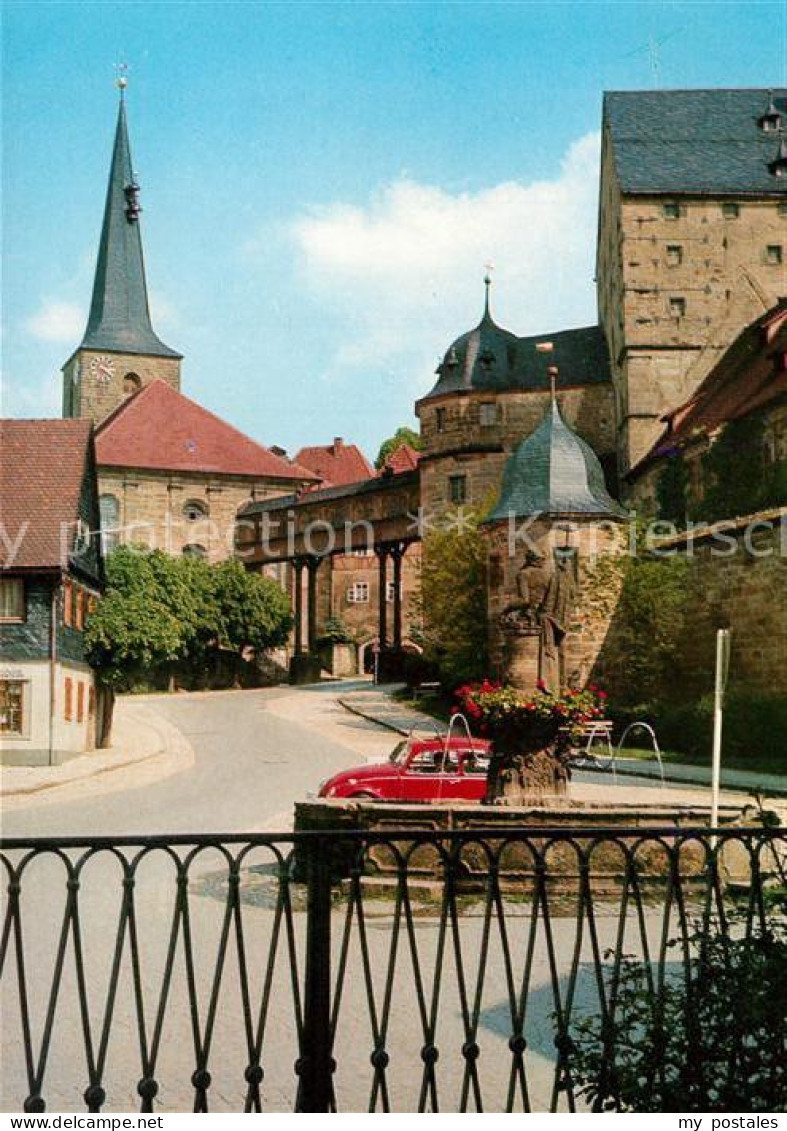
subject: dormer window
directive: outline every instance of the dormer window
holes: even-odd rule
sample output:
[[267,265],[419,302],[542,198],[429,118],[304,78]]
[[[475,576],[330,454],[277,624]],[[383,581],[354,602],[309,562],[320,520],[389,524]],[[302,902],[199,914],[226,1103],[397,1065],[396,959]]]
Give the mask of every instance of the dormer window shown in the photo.
[[451,347],[445,361],[445,365],[450,369],[452,369],[459,365],[459,359],[456,351],[454,347]]
[[757,122],[758,126],[762,132],[779,132],[782,127],[782,117],[775,105],[773,98],[773,92],[769,90],[769,97],[768,104],[765,111],[760,117]]
[[769,165],[769,170],[772,175],[778,178],[787,177],[787,142],[783,133],[779,145],[776,157]]
[[486,370],[491,369],[495,363],[495,355],[489,350],[484,350],[480,355],[479,360],[482,367]]

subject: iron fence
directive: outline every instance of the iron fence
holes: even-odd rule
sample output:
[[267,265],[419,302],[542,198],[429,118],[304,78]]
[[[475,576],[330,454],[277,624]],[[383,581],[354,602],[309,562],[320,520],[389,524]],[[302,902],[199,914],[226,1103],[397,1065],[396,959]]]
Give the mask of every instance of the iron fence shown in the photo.
[[[6,840],[0,853],[7,879],[1,943],[4,1110],[168,1110],[571,1111],[625,1104],[615,1072],[616,1043],[625,1042],[631,971],[635,967],[665,1050],[674,1034],[664,1031],[676,996],[700,1019],[697,989],[705,942],[722,939],[733,963],[741,945],[759,946],[783,925],[785,833],[778,829],[526,829],[507,831],[353,833]],[[738,1053],[725,1051],[730,1080],[741,1073],[747,1034],[741,1030]],[[603,1055],[595,1063],[586,1051],[591,1031]]]

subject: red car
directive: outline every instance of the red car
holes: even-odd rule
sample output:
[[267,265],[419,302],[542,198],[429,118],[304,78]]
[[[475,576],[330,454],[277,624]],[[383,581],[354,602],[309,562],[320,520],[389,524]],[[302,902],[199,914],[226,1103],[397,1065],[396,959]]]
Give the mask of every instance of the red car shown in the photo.
[[412,737],[397,744],[386,763],[362,765],[337,774],[322,784],[318,795],[322,798],[352,798],[400,802],[465,801],[480,802],[485,794],[490,742],[484,740],[455,737],[447,741],[436,737],[426,739]]

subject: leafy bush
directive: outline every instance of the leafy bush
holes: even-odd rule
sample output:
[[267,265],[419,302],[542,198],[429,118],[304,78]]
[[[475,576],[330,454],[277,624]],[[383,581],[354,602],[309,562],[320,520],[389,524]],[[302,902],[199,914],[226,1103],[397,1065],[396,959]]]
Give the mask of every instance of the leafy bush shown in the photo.
[[733,939],[716,925],[696,930],[690,941],[692,955],[684,974],[682,945],[679,956],[680,968],[674,973],[668,969],[661,988],[654,970],[638,958],[623,959],[614,1017],[587,1016],[575,1022],[571,1035],[574,1083],[595,1111],[674,1112],[771,1112],[787,1110],[787,1012],[784,1007],[784,988],[787,983],[787,934],[783,919],[769,928]]
[[341,618],[335,617],[326,619],[323,630],[317,640],[318,645],[346,644],[353,643],[354,639],[352,632]]

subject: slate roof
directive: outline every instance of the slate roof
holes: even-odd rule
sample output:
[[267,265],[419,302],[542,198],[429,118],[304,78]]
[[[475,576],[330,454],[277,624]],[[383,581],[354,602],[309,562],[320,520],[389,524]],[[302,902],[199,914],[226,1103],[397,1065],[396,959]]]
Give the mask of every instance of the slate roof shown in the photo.
[[[437,370],[438,380],[422,401],[447,394],[465,391],[503,391],[548,389],[547,365],[559,366],[561,387],[593,385],[611,380],[609,357],[605,337],[600,327],[594,326],[559,331],[555,333],[520,337],[496,325],[487,306],[481,321],[475,329],[459,337],[449,349]],[[549,356],[536,351],[536,343],[553,341],[555,351]]]
[[315,477],[310,470],[275,454],[167,384],[157,378],[127,400],[98,427],[96,434],[97,459],[100,466],[118,466],[163,471],[226,474],[282,480],[312,481]]
[[[12,419],[0,421],[0,512],[7,537],[0,540],[0,564],[3,568],[58,569],[64,566],[61,538],[62,525],[77,522],[82,487],[91,459],[92,432],[90,422],[81,420]],[[26,523],[26,528],[15,552],[11,552],[8,542],[13,546]]]
[[294,457],[298,464],[307,468],[322,481],[322,486],[337,485],[356,482],[375,475],[375,470],[358,447],[354,444],[347,444],[340,438],[335,438],[332,444],[319,446],[309,446],[301,448]]
[[671,455],[697,438],[702,438],[731,420],[741,418],[787,397],[787,299],[784,299],[744,329],[725,352],[689,400],[666,416],[667,427],[652,448],[628,474],[632,479],[655,460]]
[[[768,109],[770,91],[764,89],[668,90],[608,92],[604,95],[603,120],[605,135],[611,139],[615,167],[623,193],[751,195],[787,195],[787,179],[776,178],[767,168],[779,151],[779,134],[761,130],[757,121]],[[787,89],[773,89],[773,101],[787,129]]]
[[173,357],[182,356],[163,343],[153,331],[149,310],[139,218],[130,219],[129,204],[126,193],[134,182],[124,100],[121,98],[91,303],[87,327],[80,346],[87,348]]
[[545,418],[534,432],[523,440],[507,461],[504,471],[500,499],[486,521],[492,522],[533,515],[597,515],[624,518],[627,513],[607,492],[601,464],[590,446],[567,425],[560,412],[557,400],[553,399]]

